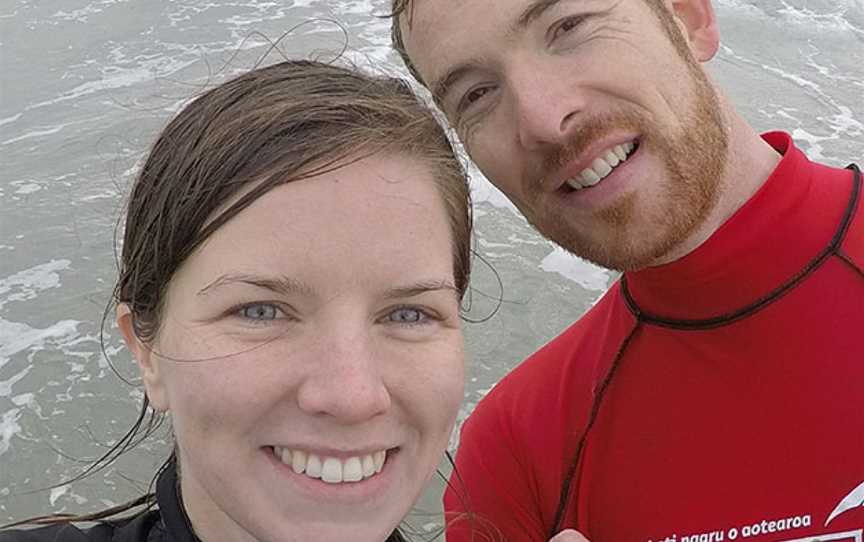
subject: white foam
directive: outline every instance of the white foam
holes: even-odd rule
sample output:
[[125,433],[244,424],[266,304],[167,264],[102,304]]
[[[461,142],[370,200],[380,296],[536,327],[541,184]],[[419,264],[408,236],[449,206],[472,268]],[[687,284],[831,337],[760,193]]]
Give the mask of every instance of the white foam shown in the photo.
[[56,288],[60,286],[60,278],[58,272],[68,269],[71,264],[70,260],[60,259],[41,264],[14,274],[5,278],[0,278],[0,296],[11,292],[15,292],[5,297],[0,297],[0,309],[8,302],[34,299],[38,292],[50,288]]
[[36,138],[57,133],[70,124],[62,124],[59,125],[37,130],[30,131],[20,136],[16,137],[0,142],[0,145],[6,145],[24,140]]
[[64,486],[56,487],[51,489],[49,497],[50,505],[53,507],[58,499],[67,493],[69,489],[70,485],[62,485]]
[[117,191],[113,190],[106,190],[99,193],[84,197],[80,198],[80,201],[90,201],[102,199],[116,199],[119,195]]
[[[0,380],[0,397],[6,397],[12,395],[12,389],[14,385],[28,374],[32,368],[32,365],[26,365],[17,373],[5,380]],[[6,363],[4,360],[5,358],[8,362],[8,358],[0,357],[0,367]]]
[[[847,11],[847,7],[838,4],[836,11],[829,13],[817,13],[807,8],[792,6],[788,2],[780,0],[784,7],[777,12],[784,16],[785,22],[802,26],[811,31],[851,32],[864,35],[864,30],[858,28],[851,23],[846,17]],[[864,7],[859,5],[859,10]]]
[[[31,182],[22,182],[21,184],[17,184],[18,188],[14,193],[20,195],[24,195],[36,192],[42,189],[42,186],[39,184]],[[16,183],[12,183],[10,184],[16,185]]]
[[723,8],[735,10],[746,14],[750,16],[765,17],[766,13],[759,7],[751,3],[745,3],[738,0],[719,0],[718,5]]
[[[27,106],[26,110],[30,110],[48,105],[52,105],[75,99],[98,92],[127,87],[149,81],[155,81],[157,77],[166,77],[199,61],[198,56],[185,60],[181,60],[161,55],[155,58],[142,58],[138,65],[131,67],[107,66],[102,68],[102,78],[95,81],[90,81],[77,86],[56,98]],[[194,51],[188,51],[194,55]]]
[[19,406],[31,405],[35,403],[35,393],[24,393],[11,398],[12,403]]
[[64,20],[86,23],[88,20],[88,16],[103,12],[105,6],[109,6],[113,4],[129,2],[131,0],[103,0],[96,2],[92,2],[85,7],[68,12],[63,11],[59,11],[50,16],[53,18]]
[[823,117],[818,117],[830,125],[838,135],[843,134],[853,137],[864,135],[864,124],[854,118],[849,107],[838,105],[839,114]]
[[608,271],[566,252],[563,248],[555,246],[552,252],[541,261],[540,268],[548,272],[553,272],[575,282],[587,290],[602,292],[607,289],[610,278]]
[[825,92],[819,84],[802,76],[787,71],[781,68],[753,61],[736,54],[732,49],[726,46],[722,46],[723,53],[741,62],[758,67],[765,71],[776,75],[783,79],[790,81],[807,92],[825,106],[834,108],[839,112],[833,115],[817,117],[827,123],[835,132],[832,136],[824,137],[815,136],[804,130],[799,128],[800,139],[813,143],[813,150],[815,154],[810,154],[811,159],[824,159],[819,142],[840,137],[855,137],[861,134],[864,127],[861,122],[855,119],[850,108],[840,103],[829,94]]
[[83,322],[72,320],[62,320],[46,328],[34,328],[22,323],[10,321],[0,318],[0,368],[6,364],[11,356],[28,349],[43,349],[47,341],[59,342],[70,340],[78,336],[77,328]]
[[808,145],[802,146],[807,156],[813,160],[822,160],[826,157],[822,154],[824,149],[821,142],[835,138],[814,135],[802,128],[798,127],[793,130],[791,134],[794,140],[806,142]]
[[0,126],[17,121],[21,116],[21,112],[11,117],[1,118],[0,119]]
[[22,429],[20,425],[17,423],[20,417],[21,408],[14,408],[5,412],[0,420],[0,455],[3,455],[10,447],[10,442],[13,436],[20,433]]

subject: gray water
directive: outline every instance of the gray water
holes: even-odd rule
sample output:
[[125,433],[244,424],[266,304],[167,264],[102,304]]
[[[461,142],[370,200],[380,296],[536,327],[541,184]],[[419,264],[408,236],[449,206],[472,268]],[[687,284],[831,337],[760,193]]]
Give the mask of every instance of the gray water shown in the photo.
[[[139,495],[167,450],[168,436],[164,430],[111,468],[84,481],[50,490],[30,492],[68,479],[123,434],[135,416],[142,395],[131,360],[112,325],[105,326],[107,351],[117,370],[133,384],[123,383],[110,369],[99,347],[100,320],[114,279],[114,230],[126,191],[148,145],[168,119],[195,93],[259,62],[272,42],[300,23],[278,46],[285,55],[326,59],[335,56],[343,45],[343,32],[327,18],[340,21],[348,35],[349,57],[359,64],[397,74],[401,69],[397,56],[389,50],[389,22],[372,15],[386,11],[388,0],[283,1],[133,0],[1,0],[0,5],[0,523],[36,513],[92,511]],[[747,118],[760,130],[789,130],[810,157],[837,166],[864,159],[864,0],[718,0],[717,7],[724,45],[710,69]],[[500,275],[503,291],[487,266],[477,262],[471,316],[479,319],[495,308],[494,297],[504,294],[500,312],[483,324],[467,324],[468,382],[462,418],[506,371],[577,318],[601,295],[612,279],[610,273],[568,256],[537,236],[496,190],[474,171],[478,250]],[[442,519],[434,513],[441,482],[433,482],[421,506],[433,514],[418,514],[412,522],[422,529],[433,529]],[[263,61],[276,62],[281,53],[273,51]]]

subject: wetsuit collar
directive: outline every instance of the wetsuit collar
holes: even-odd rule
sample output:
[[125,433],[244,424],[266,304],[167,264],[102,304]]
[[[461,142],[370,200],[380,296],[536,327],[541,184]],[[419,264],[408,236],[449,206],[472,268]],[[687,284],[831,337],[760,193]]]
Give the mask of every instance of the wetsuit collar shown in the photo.
[[159,477],[157,483],[157,489],[156,494],[163,524],[168,536],[167,541],[172,542],[201,542],[193,532],[191,525],[183,507],[179,492],[176,464],[176,460],[173,455]]
[[784,156],[760,189],[702,245],[689,254],[675,262],[626,274],[625,288],[638,310],[665,318],[687,320],[698,320],[722,317],[758,300],[798,273],[830,242],[834,229],[818,225],[834,220],[818,208],[820,203],[807,195],[811,186],[813,165],[795,145],[787,133],[773,132],[763,135],[763,139]]

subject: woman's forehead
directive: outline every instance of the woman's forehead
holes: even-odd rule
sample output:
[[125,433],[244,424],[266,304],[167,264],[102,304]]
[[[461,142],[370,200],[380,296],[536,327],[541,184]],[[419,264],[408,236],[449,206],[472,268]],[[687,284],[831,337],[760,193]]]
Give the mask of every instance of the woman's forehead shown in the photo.
[[341,274],[374,273],[382,278],[400,273],[413,273],[420,269],[452,273],[452,242],[451,223],[430,166],[415,158],[373,156],[324,174],[274,187],[215,231],[183,267],[201,274],[248,272],[257,269],[289,269],[292,275],[336,277]]

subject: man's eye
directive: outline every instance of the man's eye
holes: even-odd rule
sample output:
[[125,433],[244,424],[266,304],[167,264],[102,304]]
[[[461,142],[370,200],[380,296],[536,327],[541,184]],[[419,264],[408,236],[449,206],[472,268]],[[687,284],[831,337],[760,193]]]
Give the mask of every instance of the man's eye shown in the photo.
[[387,319],[390,322],[398,324],[421,324],[428,320],[428,316],[422,311],[416,308],[404,307],[395,310],[388,314]]
[[273,304],[261,303],[247,305],[239,309],[238,314],[243,318],[260,322],[274,320],[279,317],[280,309]]
[[465,93],[460,101],[457,109],[460,113],[481,99],[491,91],[491,87],[487,86],[476,87]]
[[570,32],[577,28],[585,19],[585,16],[572,16],[561,20],[550,29],[550,36],[551,40],[555,40],[562,35]]

